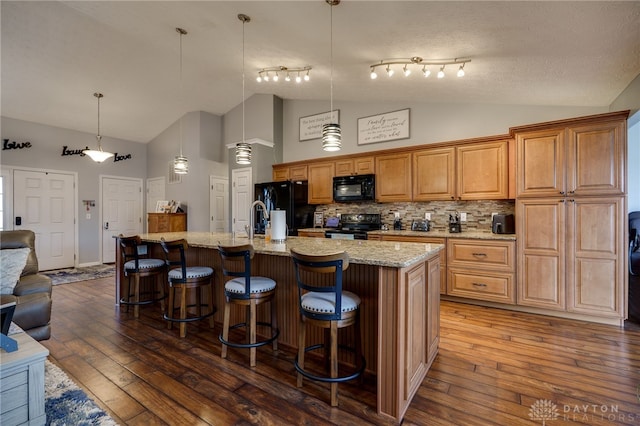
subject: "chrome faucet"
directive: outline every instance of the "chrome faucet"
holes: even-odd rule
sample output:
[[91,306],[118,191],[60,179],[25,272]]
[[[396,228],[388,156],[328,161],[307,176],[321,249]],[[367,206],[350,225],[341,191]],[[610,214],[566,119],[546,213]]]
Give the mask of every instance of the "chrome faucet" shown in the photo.
[[255,228],[255,217],[253,211],[255,206],[261,206],[263,213],[263,217],[268,220],[268,215],[266,206],[261,200],[256,200],[251,204],[249,212],[249,218],[250,222],[248,226],[245,224],[245,230],[247,234],[250,241],[252,241],[254,236]]

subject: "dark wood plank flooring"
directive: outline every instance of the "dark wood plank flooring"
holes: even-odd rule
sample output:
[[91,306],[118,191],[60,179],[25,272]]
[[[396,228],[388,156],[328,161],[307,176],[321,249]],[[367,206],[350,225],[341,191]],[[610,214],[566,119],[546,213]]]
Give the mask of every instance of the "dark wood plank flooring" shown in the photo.
[[[368,376],[363,383],[341,384],[339,390],[339,408],[330,408],[328,386],[307,381],[300,390],[296,386],[293,353],[281,349],[275,356],[269,347],[259,348],[257,368],[248,368],[248,351],[230,349],[227,361],[220,358],[219,325],[213,330],[205,324],[189,324],[187,338],[179,339],[177,327],[167,331],[158,306],[142,307],[140,319],[114,306],[114,278],[108,278],[56,286],[53,290],[52,339],[42,342],[50,351],[50,358],[122,425],[241,425],[248,424],[271,425],[295,424],[316,425],[337,425],[390,424],[375,413],[375,378]],[[407,412],[403,425],[521,425],[542,424],[541,416],[533,422],[531,406],[545,399],[555,404],[555,410],[548,412],[558,417],[548,425],[576,424],[601,425],[640,424],[640,327],[631,323],[622,328],[520,313],[442,301],[440,352]]]

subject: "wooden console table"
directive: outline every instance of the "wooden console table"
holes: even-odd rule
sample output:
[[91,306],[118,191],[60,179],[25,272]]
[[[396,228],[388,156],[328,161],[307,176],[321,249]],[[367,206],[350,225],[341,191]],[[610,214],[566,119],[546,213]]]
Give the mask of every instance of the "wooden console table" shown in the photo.
[[24,332],[9,336],[18,342],[18,350],[10,353],[0,350],[0,416],[2,424],[13,425],[44,425],[46,421],[44,384],[45,380],[45,360],[49,353],[47,349]]

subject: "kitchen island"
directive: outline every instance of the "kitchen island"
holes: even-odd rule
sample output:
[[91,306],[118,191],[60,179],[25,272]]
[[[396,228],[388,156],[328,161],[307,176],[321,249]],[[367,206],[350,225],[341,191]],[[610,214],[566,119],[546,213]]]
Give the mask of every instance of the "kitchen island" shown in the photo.
[[[296,280],[290,253],[291,248],[307,253],[321,255],[345,250],[350,256],[350,264],[344,275],[344,288],[359,295],[362,301],[361,310],[364,355],[367,363],[367,373],[377,375],[377,413],[400,422],[437,353],[439,340],[439,319],[440,253],[444,246],[440,244],[408,243],[359,240],[342,240],[290,237],[283,244],[266,243],[263,237],[256,237],[253,241],[255,252],[253,263],[253,274],[274,278],[278,285],[276,293],[277,317],[280,330],[279,345],[294,350],[297,346],[298,323],[299,319]],[[167,241],[185,238],[190,246],[186,256],[188,264],[214,267],[215,272],[216,301],[218,308],[215,318],[218,323],[222,322],[222,306],[224,295],[219,256],[216,249],[218,245],[240,245],[248,243],[248,239],[225,233],[191,232],[141,234],[142,241],[149,243],[150,251],[154,256],[162,256],[159,242],[163,236]],[[120,299],[123,282],[121,274],[122,265],[117,264],[116,285],[116,301]],[[346,330],[341,336],[345,343],[353,341],[353,330]],[[259,315],[259,321],[267,321],[269,312],[264,308]],[[231,322],[242,322],[242,316],[237,312]],[[314,330],[313,339],[321,339],[322,333]],[[342,362],[350,362],[345,357]]]

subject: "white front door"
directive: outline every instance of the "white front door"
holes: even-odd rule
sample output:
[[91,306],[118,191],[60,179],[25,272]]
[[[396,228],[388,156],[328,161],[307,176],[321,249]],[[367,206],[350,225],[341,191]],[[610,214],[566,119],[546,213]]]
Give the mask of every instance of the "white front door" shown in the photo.
[[233,232],[245,233],[245,225],[249,226],[249,209],[253,201],[254,191],[252,181],[252,170],[249,166],[248,168],[236,169],[232,169],[232,214]]
[[75,174],[19,170],[14,170],[14,230],[25,229],[34,231],[36,235],[36,251],[40,270],[45,270],[75,267],[75,220],[76,216],[75,187]]
[[115,237],[120,234],[127,235],[134,235],[142,232],[142,180],[131,178],[107,177],[101,176],[100,188],[102,196],[101,210],[102,230],[102,263],[115,263]]
[[228,178],[210,176],[210,232],[229,232],[229,183]]

